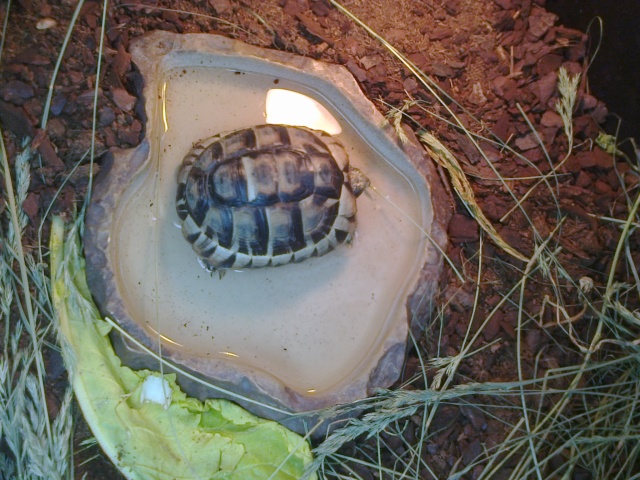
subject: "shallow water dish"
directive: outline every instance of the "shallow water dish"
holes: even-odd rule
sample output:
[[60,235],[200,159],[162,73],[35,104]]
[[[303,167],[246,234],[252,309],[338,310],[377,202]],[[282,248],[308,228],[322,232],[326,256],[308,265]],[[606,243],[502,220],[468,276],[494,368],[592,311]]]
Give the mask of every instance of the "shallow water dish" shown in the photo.
[[[411,142],[401,148],[391,129],[381,127],[383,120],[346,69],[278,51],[262,49],[215,35],[187,35],[153,32],[131,43],[132,59],[142,73],[147,124],[144,141],[135,149],[113,151],[98,177],[86,219],[85,250],[90,287],[99,306],[137,340],[181,368],[213,384],[256,401],[294,412],[303,412],[366,397],[376,389],[390,386],[398,377],[404,358],[409,326],[417,327],[428,311],[442,261],[433,240],[442,246],[446,241],[442,226],[444,207],[436,177],[421,148]],[[331,133],[344,145],[352,165],[364,171],[373,184],[357,200],[357,228],[354,241],[327,254],[284,266],[228,271],[222,279],[205,271],[179,229],[175,205],[177,169],[194,143],[213,135],[267,123],[299,125]],[[115,338],[121,356],[130,366],[158,368],[157,361],[120,338]],[[184,390],[198,397],[226,396],[186,377],[179,377]],[[235,398],[238,403],[263,416],[283,420],[282,412]],[[302,423],[283,422],[300,431]]]

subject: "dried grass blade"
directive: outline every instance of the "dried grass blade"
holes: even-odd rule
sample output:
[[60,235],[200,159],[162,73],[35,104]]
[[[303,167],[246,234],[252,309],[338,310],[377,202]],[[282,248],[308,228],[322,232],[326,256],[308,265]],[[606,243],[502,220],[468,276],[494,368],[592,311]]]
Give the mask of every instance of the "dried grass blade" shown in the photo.
[[425,144],[427,151],[434,161],[446,169],[449,173],[453,187],[471,214],[476,220],[480,226],[495,243],[511,256],[528,263],[530,259],[510,246],[498,233],[491,222],[486,217],[477,202],[472,188],[460,164],[453,154],[434,136],[427,132],[423,132],[419,137],[421,141]]

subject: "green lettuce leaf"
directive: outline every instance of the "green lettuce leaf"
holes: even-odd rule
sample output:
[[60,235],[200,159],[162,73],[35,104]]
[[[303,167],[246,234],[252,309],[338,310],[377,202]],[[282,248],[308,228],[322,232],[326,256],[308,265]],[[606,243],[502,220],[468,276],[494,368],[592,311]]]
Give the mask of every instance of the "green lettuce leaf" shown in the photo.
[[[88,423],[103,449],[118,468],[130,479],[270,479],[292,480],[301,478],[305,468],[312,460],[309,445],[303,438],[274,422],[261,419],[229,401],[209,399],[203,402],[186,396],[175,383],[175,375],[161,376],[159,372],[133,370],[122,365],[107,337],[111,326],[101,317],[91,298],[86,281],[84,260],[81,254],[76,225],[66,234],[63,220],[57,218],[53,221],[51,237],[51,269],[53,301],[60,323],[65,361],[69,368],[76,396]],[[144,382],[149,376],[159,377],[160,381]]]

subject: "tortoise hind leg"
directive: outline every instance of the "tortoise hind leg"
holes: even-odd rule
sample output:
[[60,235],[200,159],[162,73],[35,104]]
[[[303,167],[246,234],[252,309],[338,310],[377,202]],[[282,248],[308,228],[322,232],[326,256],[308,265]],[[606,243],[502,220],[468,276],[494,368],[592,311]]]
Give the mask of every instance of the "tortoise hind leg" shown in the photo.
[[219,279],[221,279],[225,276],[227,269],[217,267],[201,257],[198,257],[198,261],[201,266],[213,277],[214,273],[218,272]]

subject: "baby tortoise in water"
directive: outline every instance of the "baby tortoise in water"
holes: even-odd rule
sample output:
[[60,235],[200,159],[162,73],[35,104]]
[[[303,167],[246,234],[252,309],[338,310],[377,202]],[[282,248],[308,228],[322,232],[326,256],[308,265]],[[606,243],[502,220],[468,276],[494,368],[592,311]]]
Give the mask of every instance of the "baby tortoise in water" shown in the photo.
[[351,241],[356,228],[356,199],[369,185],[369,181],[361,171],[351,166],[343,146],[328,134],[306,128],[280,125],[260,125],[209,138],[196,144],[184,159],[177,176],[178,185],[176,207],[183,234],[208,270],[239,269],[281,265],[323,255],[342,243]]

